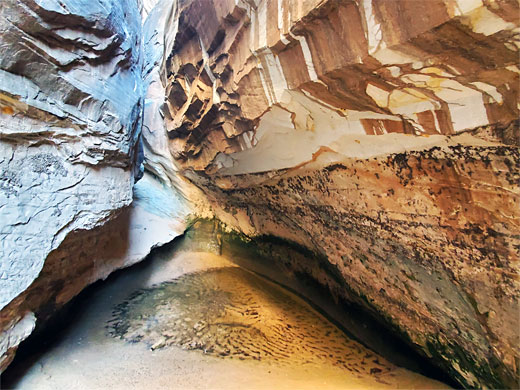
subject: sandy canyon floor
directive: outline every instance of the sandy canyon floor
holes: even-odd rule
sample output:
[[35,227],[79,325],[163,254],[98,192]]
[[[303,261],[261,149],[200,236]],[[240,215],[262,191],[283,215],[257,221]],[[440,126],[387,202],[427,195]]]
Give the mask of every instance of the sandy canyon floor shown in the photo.
[[2,388],[32,389],[276,389],[446,389],[447,385],[395,365],[347,336],[337,327],[295,294],[267,280],[236,265],[224,257],[185,246],[171,245],[154,251],[146,263],[120,272],[90,291],[88,299],[83,299],[77,317],[43,350],[15,363],[2,379]]

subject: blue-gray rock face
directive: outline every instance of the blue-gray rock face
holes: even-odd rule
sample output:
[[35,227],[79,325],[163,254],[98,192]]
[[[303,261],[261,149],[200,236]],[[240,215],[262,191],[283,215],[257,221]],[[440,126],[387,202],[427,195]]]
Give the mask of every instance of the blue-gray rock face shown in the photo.
[[[0,310],[31,285],[40,273],[50,253],[58,248],[70,233],[96,228],[115,218],[121,210],[132,202],[132,188],[139,171],[142,155],[139,144],[143,106],[141,30],[140,4],[135,0],[2,0],[0,10],[0,140]],[[9,344],[7,336],[0,339],[0,356],[14,346]],[[1,322],[4,330],[8,321],[18,322],[20,318],[11,318],[3,311]],[[30,329],[34,321],[25,321],[25,328]],[[16,335],[28,333],[17,329]]]

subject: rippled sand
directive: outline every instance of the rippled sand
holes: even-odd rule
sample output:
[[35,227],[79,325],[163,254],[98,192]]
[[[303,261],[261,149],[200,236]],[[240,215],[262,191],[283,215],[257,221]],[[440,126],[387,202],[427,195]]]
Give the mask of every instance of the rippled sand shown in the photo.
[[23,364],[18,363],[18,375],[9,374],[8,387],[24,389],[330,389],[413,389],[439,389],[448,387],[441,383],[396,366],[349,338],[330,322],[301,299],[288,291],[256,275],[237,267],[223,257],[207,253],[162,251],[144,267],[123,272],[93,292],[83,304],[79,316],[51,347],[42,354]]
[[279,365],[329,365],[346,369],[348,373],[359,377],[373,375],[376,380],[392,375],[395,367],[360,344],[349,338],[340,330],[298,297],[263,278],[237,267],[226,267],[218,269],[184,275],[177,279],[148,289],[138,291],[122,304],[118,305],[109,328],[111,334],[131,342],[144,342],[153,349],[164,348],[173,345],[221,357],[274,362]]

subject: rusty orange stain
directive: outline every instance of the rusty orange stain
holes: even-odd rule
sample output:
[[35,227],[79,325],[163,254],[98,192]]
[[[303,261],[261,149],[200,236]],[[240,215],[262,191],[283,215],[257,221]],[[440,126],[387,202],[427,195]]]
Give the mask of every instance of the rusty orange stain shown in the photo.
[[14,113],[14,112],[13,108],[8,106],[4,106],[3,108],[2,106],[2,113],[8,115],[13,115]]

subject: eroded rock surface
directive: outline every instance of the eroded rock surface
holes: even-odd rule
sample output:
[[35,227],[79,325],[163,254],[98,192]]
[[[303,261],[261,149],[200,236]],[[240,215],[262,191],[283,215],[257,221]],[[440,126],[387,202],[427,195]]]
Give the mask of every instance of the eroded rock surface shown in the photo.
[[[367,160],[342,158],[333,163],[318,161],[299,169],[236,176],[212,177],[205,184],[215,195],[213,201],[224,209],[220,219],[251,234],[261,233],[285,238],[311,249],[331,264],[344,285],[314,269],[304,267],[299,259],[293,260],[292,268],[310,275],[347,299],[357,301],[406,333],[413,343],[435,358],[463,384],[499,386],[515,384],[515,366],[518,353],[518,235],[518,219],[513,217],[518,213],[519,154],[517,148],[505,147],[468,146],[457,144],[389,155]],[[282,255],[280,260],[291,262]]]
[[[518,244],[519,212],[518,41],[518,3],[513,1],[406,1],[205,1],[179,2],[177,23],[161,72],[167,93],[163,109],[171,154],[187,176],[207,193],[218,217],[230,227],[252,236],[265,234],[281,237],[307,247],[333,265],[345,289],[338,292],[357,301],[392,324],[412,345],[429,356],[466,387],[516,387],[519,377],[519,261]],[[328,285],[328,279],[316,273],[313,277]]]
[[[489,124],[507,123],[518,117],[518,4],[513,1],[482,2],[478,0],[388,1],[381,0],[347,1],[278,1],[186,1],[180,11],[178,31],[163,70],[168,80],[166,91],[168,99],[163,110],[174,156],[188,166],[198,169],[246,165],[243,169],[259,171],[292,166],[310,159],[319,147],[329,147],[339,152],[342,146],[351,142],[350,135],[398,133],[416,135],[451,134]],[[270,157],[253,163],[249,160],[255,154]],[[247,164],[240,164],[248,156]]]
[[[6,0],[0,7],[0,169],[0,246],[0,291],[1,327],[8,330],[2,336],[0,352],[2,356],[1,369],[5,367],[22,337],[9,336],[22,318],[34,318],[27,310],[45,310],[35,304],[21,306],[12,300],[27,293],[38,296],[40,305],[56,306],[55,295],[66,290],[80,290],[88,284],[106,275],[111,265],[100,266],[100,254],[95,247],[87,248],[88,243],[95,244],[106,239],[87,232],[98,229],[108,221],[115,220],[132,201],[134,178],[138,176],[140,161],[142,157],[138,142],[142,113],[142,85],[141,20],[136,2],[132,0],[116,1],[103,0],[89,1],[16,1]],[[63,243],[68,240],[76,241],[75,252],[67,252]],[[61,251],[62,263],[50,265],[55,251]],[[38,276],[44,277],[46,267],[53,269],[46,281],[34,282]],[[89,251],[91,257],[82,257],[81,247]],[[35,283],[45,290],[53,291],[48,294],[35,287]],[[89,272],[88,279],[74,278]],[[67,299],[56,299],[62,304]],[[119,227],[123,232],[129,227]]]
[[0,371],[12,360],[18,344],[32,332],[36,323],[41,324],[89,284],[105,277],[116,269],[129,266],[145,258],[152,248],[170,241],[184,231],[191,208],[185,197],[200,198],[198,190],[178,176],[174,161],[168,151],[166,133],[157,106],[165,99],[158,72],[163,56],[164,31],[176,3],[163,1],[152,13],[157,1],[51,1],[13,1],[1,5],[0,24],[3,28],[0,68],[0,148],[2,176],[0,180],[0,217],[2,221],[2,262],[0,266],[0,327],[3,331],[0,340]]

